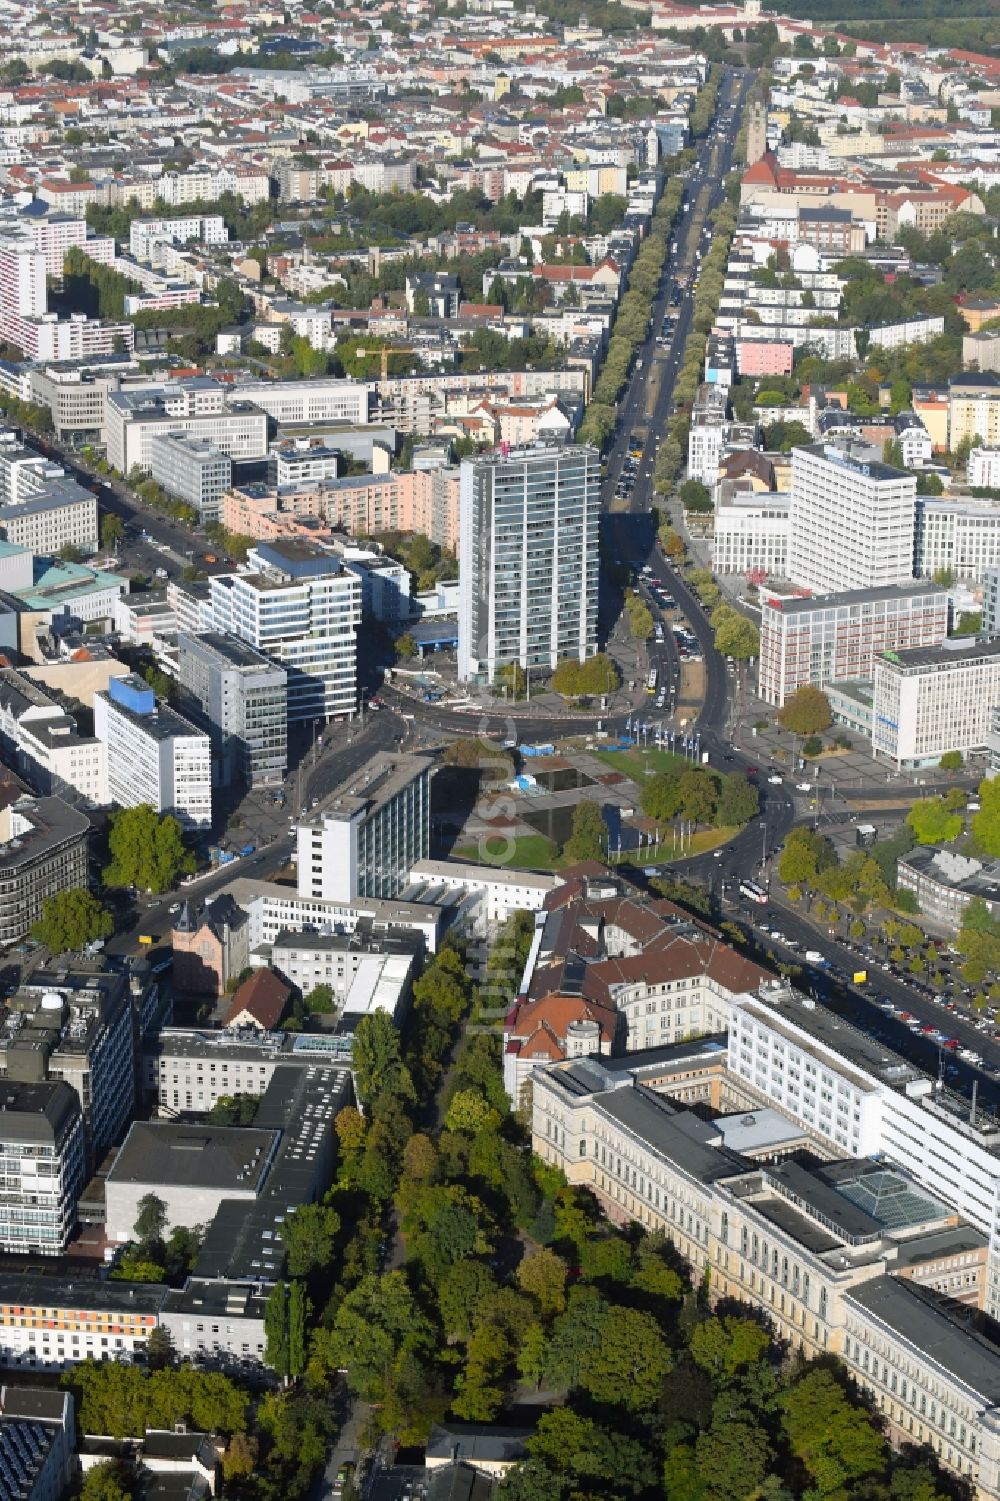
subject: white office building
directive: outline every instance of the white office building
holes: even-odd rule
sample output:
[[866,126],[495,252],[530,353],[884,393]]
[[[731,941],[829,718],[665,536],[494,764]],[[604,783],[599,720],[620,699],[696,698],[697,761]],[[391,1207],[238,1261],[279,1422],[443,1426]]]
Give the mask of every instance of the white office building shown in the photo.
[[212,576],[210,590],[214,630],[230,633],[258,648],[282,666],[287,674],[288,722],[354,714],[357,695],[357,628],[361,618],[361,582],[334,554],[298,541],[262,542],[248,553],[247,569],[235,574]]
[[151,477],[172,497],[193,506],[198,512],[202,523],[219,519],[222,496],[230,488],[232,476],[232,462],[229,456],[207,439],[192,433],[165,433],[153,437],[148,446]]
[[165,704],[158,704],[153,690],[137,675],[111,680],[107,689],[94,694],[94,724],[96,736],[105,744],[107,800],[125,808],[150,803],[158,812],[173,814],[185,827],[207,828],[211,822],[212,802],[211,749],[209,737]]
[[761,602],[759,692],[764,701],[780,707],[789,696],[808,683],[819,688],[839,679],[870,679],[876,653],[939,645],[948,634],[949,602],[947,591],[935,584],[912,584],[810,597],[763,595]]
[[287,672],[248,643],[234,636],[212,632],[197,634],[180,632],[177,638],[178,681],[185,696],[184,705],[207,724],[213,743],[213,769],[216,785],[244,785],[251,787],[281,787],[287,765]]
[[786,577],[788,564],[789,520],[790,497],[784,493],[735,490],[724,482],[721,486],[715,509],[712,566],[715,573],[755,574]]
[[316,379],[281,381],[241,381],[233,390],[237,398],[265,412],[280,425],[337,422],[355,425],[368,425],[376,389],[374,383],[342,379]]
[[823,593],[876,588],[904,582],[913,578],[916,477],[887,466],[868,445],[817,444],[793,450],[788,573],[793,582]]
[[988,499],[965,496],[960,498],[918,497],[916,507],[915,548],[915,575],[928,578],[943,570],[953,572],[957,580],[975,584],[982,580],[987,569],[1000,562],[1000,506]]
[[913,767],[934,764],[949,750],[965,752],[987,748],[993,707],[1000,703],[1000,640],[985,642],[953,637],[934,648],[881,655],[875,659],[873,681],[873,749],[901,766]]
[[516,663],[528,672],[550,673],[561,659],[586,660],[597,652],[600,500],[600,456],[595,449],[586,446],[548,447],[541,444],[464,460],[461,469],[460,522],[460,587],[458,677],[493,682],[500,667]]
[[345,903],[359,897],[392,898],[408,885],[411,867],[430,853],[430,759],[418,756],[381,753],[365,768],[326,798],[321,806],[297,825],[297,875],[299,896]]
[[208,376],[163,385],[107,393],[107,457],[111,465],[126,475],[135,467],[148,473],[151,468],[151,445],[153,438],[166,433],[188,433],[202,437],[231,458],[261,458],[267,451],[268,419],[265,411],[241,399]]

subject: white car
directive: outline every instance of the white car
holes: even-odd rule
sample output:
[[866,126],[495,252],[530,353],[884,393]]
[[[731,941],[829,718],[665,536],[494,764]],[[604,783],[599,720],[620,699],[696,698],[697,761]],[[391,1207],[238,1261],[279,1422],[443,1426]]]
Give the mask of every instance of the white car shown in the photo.
[[812,790],[812,784],[808,782],[797,784],[797,791],[808,793]]
[[782,785],[783,780],[780,775],[775,774],[768,777],[768,783],[772,785]]

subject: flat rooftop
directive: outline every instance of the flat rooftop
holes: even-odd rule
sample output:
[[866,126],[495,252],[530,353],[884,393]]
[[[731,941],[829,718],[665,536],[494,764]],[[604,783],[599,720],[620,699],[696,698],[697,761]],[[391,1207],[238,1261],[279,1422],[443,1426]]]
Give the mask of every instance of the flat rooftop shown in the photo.
[[936,597],[946,604],[949,592],[931,581],[910,583],[806,597],[798,596],[776,598],[767,596],[762,601],[764,608],[772,608],[779,611],[784,615],[811,614],[817,611],[915,598]]
[[1000,640],[973,640],[970,645],[957,641],[945,643],[937,647],[916,648],[892,652],[883,652],[876,659],[878,665],[896,669],[902,674],[930,670],[944,671],[994,660],[1000,655]]
[[0,1307],[63,1308],[71,1310],[102,1311],[125,1314],[157,1314],[169,1289],[161,1284],[136,1284],[112,1280],[68,1280],[64,1274],[53,1271],[51,1275],[0,1271]]
[[433,763],[432,758],[426,756],[380,752],[364,768],[331,792],[314,812],[300,822],[299,827],[317,826],[327,819],[345,821],[365,813],[370,815],[386,804],[423,774],[428,773]]
[[978,1395],[983,1405],[992,1407],[1000,1401],[1000,1348],[969,1328],[968,1323],[956,1323],[942,1306],[904,1280],[886,1275],[857,1286],[844,1296],[847,1307],[854,1306],[868,1320],[879,1319],[909,1343],[921,1365],[937,1364],[953,1379]]
[[[860,1091],[871,1092],[877,1087],[876,1081],[892,1087],[903,1087],[909,1081],[925,1077],[922,1071],[834,1013],[788,987],[773,986],[758,996],[741,998],[740,1007],[743,1012],[784,1035],[818,1059],[829,1065],[827,1050],[832,1050],[852,1068],[845,1070],[842,1061],[838,1068]],[[820,1046],[814,1050],[809,1047],[810,1039]],[[805,1033],[808,1039],[804,1042],[798,1033]]]
[[173,1186],[222,1190],[245,1195],[256,1192],[277,1145],[278,1135],[273,1130],[205,1125],[185,1125],[174,1122],[137,1122],[132,1125],[108,1176],[108,1182]]

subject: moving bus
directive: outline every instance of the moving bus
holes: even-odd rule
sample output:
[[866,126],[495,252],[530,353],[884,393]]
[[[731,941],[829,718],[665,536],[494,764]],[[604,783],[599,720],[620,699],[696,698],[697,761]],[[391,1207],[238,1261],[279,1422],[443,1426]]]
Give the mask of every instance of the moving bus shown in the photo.
[[758,904],[766,905],[768,900],[767,892],[753,880],[745,879],[740,882],[739,889],[741,895]]
[[658,681],[658,670],[655,668],[651,668],[648,675],[647,682],[647,692],[651,694],[655,693]]

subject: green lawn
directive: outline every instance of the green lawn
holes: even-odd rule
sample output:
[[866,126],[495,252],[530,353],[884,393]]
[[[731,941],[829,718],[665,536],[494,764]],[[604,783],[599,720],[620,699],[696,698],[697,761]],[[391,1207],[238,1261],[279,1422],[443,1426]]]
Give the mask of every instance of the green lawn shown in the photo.
[[460,861],[522,869],[549,870],[557,869],[561,863],[559,848],[554,842],[540,833],[517,837],[512,842],[503,833],[492,833],[479,845],[466,845],[452,851],[451,858]]
[[696,764],[684,756],[654,747],[644,748],[635,747],[622,751],[597,751],[595,755],[610,768],[640,782],[648,775],[668,770],[682,770]]
[[724,844],[741,831],[732,827],[700,829],[689,842],[686,841],[683,856],[674,846],[672,840],[668,838],[656,846],[646,846],[640,851],[632,851],[631,856],[632,862],[639,866],[660,863],[666,861],[679,863],[684,860],[706,853]]

